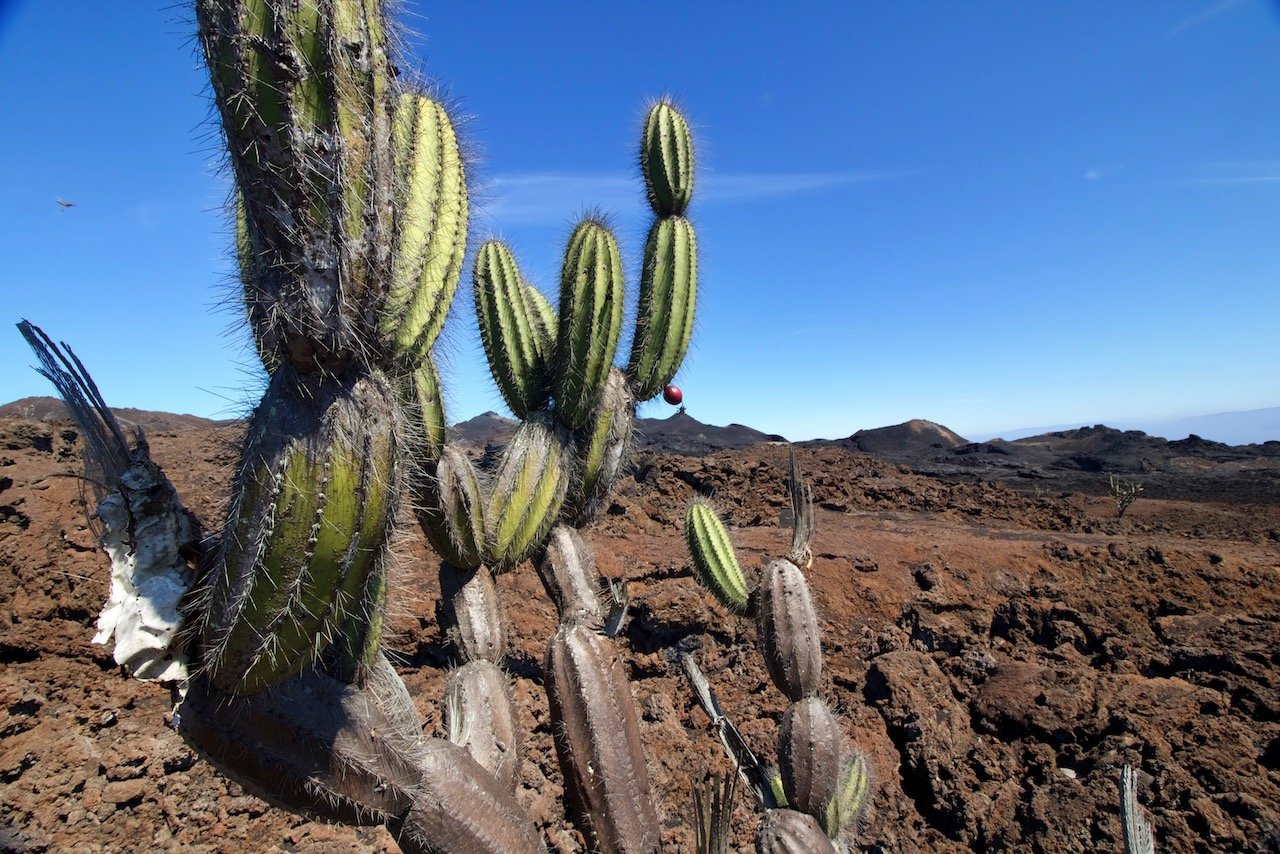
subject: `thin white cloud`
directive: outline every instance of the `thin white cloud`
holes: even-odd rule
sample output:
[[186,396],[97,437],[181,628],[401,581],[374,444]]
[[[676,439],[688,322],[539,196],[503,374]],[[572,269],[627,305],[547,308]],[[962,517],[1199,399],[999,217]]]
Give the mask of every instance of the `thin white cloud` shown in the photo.
[[1095,182],[1110,178],[1122,170],[1124,166],[1114,165],[1106,165],[1089,168],[1082,173],[1083,179],[1090,182]]
[[780,173],[731,174],[710,172],[703,180],[701,191],[705,200],[710,203],[731,203],[772,197],[801,194],[824,191],[853,184],[884,180],[905,176],[910,172],[864,172]]
[[1203,25],[1229,11],[1240,4],[1242,0],[1218,0],[1220,1],[1184,19],[1165,35],[1166,40],[1173,39],[1192,29]]
[[[485,215],[505,224],[561,224],[576,213],[597,208],[626,216],[642,197],[642,185],[639,176],[599,173],[535,172],[497,176],[479,190]],[[732,204],[762,199],[824,191],[857,183],[890,179],[911,173],[904,172],[748,173],[709,173],[699,176],[697,192],[699,202],[705,204]]]
[[1263,185],[1280,183],[1280,162],[1257,162],[1223,165],[1214,168],[1217,174],[1191,180],[1190,183],[1196,185]]

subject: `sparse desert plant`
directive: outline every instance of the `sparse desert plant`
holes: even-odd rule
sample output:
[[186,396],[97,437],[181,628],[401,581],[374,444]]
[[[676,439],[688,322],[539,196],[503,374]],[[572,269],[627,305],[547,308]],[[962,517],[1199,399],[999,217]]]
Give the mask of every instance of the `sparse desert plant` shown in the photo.
[[[176,685],[182,698],[173,720],[183,736],[222,772],[281,807],[328,821],[386,825],[405,851],[540,851],[544,840],[517,800],[519,736],[503,660],[507,641],[494,576],[532,561],[561,620],[547,646],[544,676],[568,805],[594,849],[655,852],[661,835],[626,669],[612,640],[626,612],[626,590],[602,587],[584,529],[601,511],[628,452],[637,403],[665,392],[688,349],[696,304],[698,247],[687,212],[694,190],[692,137],[683,115],[666,99],[650,108],[638,149],[653,220],[641,259],[632,343],[625,367],[614,367],[624,316],[623,258],[605,221],[588,216],[575,227],[564,253],[557,306],[527,283],[509,247],[492,239],[480,245],[473,264],[472,299],[495,386],[522,424],[491,470],[482,470],[447,440],[444,399],[432,352],[459,283],[468,236],[467,169],[448,110],[394,71],[388,17],[378,0],[196,0],[196,18],[235,181],[236,246],[247,321],[270,384],[249,421],[224,529],[209,539],[150,456],[141,432],[127,438],[76,357],[25,322],[19,325],[82,428],[112,567],[112,592],[97,635],[135,675]],[[747,583],[715,513],[697,504],[689,542],[725,562],[722,575],[702,575],[729,607],[758,615],[770,674],[792,704],[784,722],[780,772],[757,779],[766,814],[758,844],[768,852],[832,849],[868,799],[866,765],[818,694],[821,660],[817,623],[804,574],[812,528],[812,501],[793,466],[796,535],[787,557],[770,563],[759,583]],[[445,626],[461,665],[450,674],[442,712],[447,739],[427,738],[412,698],[381,648],[388,587],[388,541],[405,497],[438,557]],[[711,795],[701,836],[721,849],[733,788]]]
[[1117,509],[1117,518],[1122,518],[1127,510],[1137,499],[1139,495],[1143,490],[1143,485],[1139,482],[1123,479],[1113,474],[1109,478],[1109,487],[1110,493],[1115,501]]

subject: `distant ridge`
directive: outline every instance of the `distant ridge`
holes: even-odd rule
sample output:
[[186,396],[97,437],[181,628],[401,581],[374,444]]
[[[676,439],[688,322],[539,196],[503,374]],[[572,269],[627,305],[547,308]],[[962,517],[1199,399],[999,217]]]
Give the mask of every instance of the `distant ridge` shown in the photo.
[[[187,414],[178,414],[137,409],[112,407],[112,411],[124,425],[137,425],[150,432],[205,428],[229,425],[236,419],[214,420]],[[19,418],[45,422],[71,421],[71,417],[63,402],[58,398],[41,396],[23,398],[0,406],[0,417]]]
[[[1171,420],[1155,421],[1148,420],[1120,421],[1114,424],[1117,430],[1139,430],[1151,436],[1174,440],[1196,435],[1213,441],[1235,446],[1257,444],[1280,439],[1280,406],[1253,410],[1214,413]],[[983,441],[999,438],[1011,441],[1033,436],[1065,432],[1085,426],[1082,422],[1007,429],[979,434],[974,438]]]
[[914,419],[897,425],[858,431],[846,439],[837,441],[869,454],[895,456],[948,450],[968,444],[967,440],[945,426],[922,419]]
[[[697,455],[721,450],[745,448],[763,442],[786,442],[785,437],[766,433],[738,424],[719,426],[703,424],[682,410],[665,419],[640,418],[635,424],[634,447],[684,455]],[[449,427],[451,438],[475,448],[479,448],[504,442],[515,432],[518,422],[491,411]]]

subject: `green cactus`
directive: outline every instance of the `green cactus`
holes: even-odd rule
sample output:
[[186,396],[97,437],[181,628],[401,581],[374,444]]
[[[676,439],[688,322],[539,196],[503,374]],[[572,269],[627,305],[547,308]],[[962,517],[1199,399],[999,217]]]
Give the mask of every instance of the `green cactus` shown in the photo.
[[863,754],[855,750],[847,756],[839,774],[836,790],[817,819],[825,831],[833,840],[846,831],[855,827],[859,819],[867,809],[871,785],[871,776],[867,760]]
[[472,570],[482,565],[486,538],[486,512],[483,491],[471,461],[455,447],[445,446],[433,470],[418,469],[411,474],[412,494],[415,499],[417,518],[427,540],[444,561],[461,569]]
[[551,395],[551,361],[550,342],[542,307],[547,302],[537,303],[538,292],[524,282],[513,254],[505,244],[490,240],[481,246],[476,257],[473,274],[475,308],[483,346],[494,378],[503,397],[516,417],[523,418],[545,405]]
[[697,287],[697,247],[693,227],[687,219],[674,216],[655,220],[646,243],[636,328],[627,372],[638,399],[644,400],[655,396],[671,381],[684,358],[691,340]]
[[555,521],[565,497],[568,484],[568,475],[565,467],[563,441],[547,418],[535,418],[524,422],[505,450],[492,486],[486,514],[488,532],[485,561],[497,571],[506,571],[530,557],[542,544]]
[[725,528],[714,509],[704,501],[694,501],[686,511],[685,532],[686,542],[700,581],[723,604],[734,612],[746,612],[750,603],[751,592]]
[[684,118],[669,100],[664,99],[655,104],[648,113],[641,142],[640,162],[651,207],[658,217],[682,216],[692,197],[694,179],[692,135]]
[[[676,375],[689,347],[697,295],[697,243],[687,212],[694,182],[692,138],[685,118],[665,99],[651,108],[641,137],[640,160],[653,221],[642,255],[632,343],[626,369],[615,365],[626,296],[618,241],[598,216],[578,223],[564,252],[557,307],[525,281],[509,248],[492,239],[480,246],[473,268],[473,303],[494,382],[521,425],[491,471],[449,443],[442,385],[431,351],[453,303],[468,238],[467,175],[454,124],[439,102],[395,81],[382,0],[195,0],[201,38],[236,180],[235,235],[248,323],[271,384],[251,419],[219,548],[200,569],[205,587],[191,602],[192,623],[154,649],[165,669],[195,665],[176,721],[182,734],[225,772],[279,804],[327,820],[383,823],[407,851],[539,851],[543,840],[517,801],[520,747],[510,686],[499,666],[508,643],[495,576],[531,558],[560,616],[543,664],[552,727],[568,800],[591,845],[605,852],[657,851],[661,835],[633,698],[614,638],[625,616],[626,591],[611,578],[612,612],[607,616],[593,554],[582,530],[606,503],[630,448],[637,402],[652,398]],[[792,499],[798,522],[790,553],[765,569],[765,581],[754,593],[719,518],[705,501],[690,506],[684,532],[702,582],[734,613],[756,612],[770,673],[793,703],[783,720],[779,771],[766,771],[711,699],[709,713],[735,761],[750,760],[754,788],[768,811],[757,839],[762,851],[835,850],[830,840],[854,823],[870,797],[866,760],[843,749],[841,726],[817,694],[822,667],[816,619],[802,570],[810,556],[812,502],[792,464]],[[440,559],[441,623],[463,665],[451,674],[442,717],[450,741],[426,737],[414,700],[380,648],[386,603],[396,595],[387,544],[406,483],[418,523]],[[122,481],[124,438],[89,414],[89,445],[113,457],[113,480]],[[720,847],[732,809],[731,786],[718,813]],[[168,515],[185,518],[174,494],[161,490]],[[105,409],[95,391],[78,404]],[[75,374],[68,387],[92,384]]]
[[375,375],[344,384],[313,380],[283,368],[277,371],[249,429],[237,491],[222,542],[221,571],[214,577],[202,635],[206,658],[215,687],[237,693],[251,693],[297,673],[313,662],[355,608],[373,608],[363,601],[367,580],[380,560],[395,503],[398,453],[392,400],[385,380]]
[[623,317],[623,278],[620,255],[615,238],[604,223],[589,217],[579,224],[570,238],[565,254],[560,283],[560,311],[553,385],[557,418],[568,427],[578,430],[588,424],[603,392],[620,335]]
[[462,157],[453,124],[446,110],[433,99],[414,93],[404,93],[396,100],[392,126],[392,147],[394,159],[396,244],[394,250],[389,293],[380,317],[379,332],[393,358],[412,366],[426,358],[444,324],[460,275],[466,246],[468,218],[468,197]]
[[268,365],[287,362],[303,373],[341,373],[366,349],[370,306],[380,306],[388,275],[390,220],[390,68],[383,20],[377,5],[331,0],[295,4],[250,0],[196,0],[196,16],[244,212],[241,258],[254,258],[250,320]]

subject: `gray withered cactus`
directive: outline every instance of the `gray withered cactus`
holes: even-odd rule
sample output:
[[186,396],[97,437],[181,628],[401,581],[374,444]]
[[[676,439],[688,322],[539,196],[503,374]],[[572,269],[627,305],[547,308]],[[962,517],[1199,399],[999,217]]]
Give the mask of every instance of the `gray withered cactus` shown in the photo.
[[[637,404],[654,396],[675,376],[689,345],[696,301],[697,246],[687,213],[694,187],[692,138],[683,116],[666,100],[649,110],[638,153],[653,219],[641,260],[635,324],[625,368],[613,365],[623,326],[625,290],[621,252],[605,221],[589,216],[575,228],[564,254],[557,306],[526,282],[510,249],[496,240],[478,247],[472,299],[495,384],[522,425],[489,472],[447,442],[444,399],[432,352],[457,288],[469,231],[466,168],[451,119],[440,103],[395,78],[382,0],[196,0],[196,17],[235,180],[236,247],[247,319],[270,385],[250,419],[224,528],[211,548],[137,435],[131,446],[80,364],[27,323],[22,329],[79,421],[109,492],[98,507],[113,565],[112,597],[98,634],[138,676],[180,684],[177,727],[208,761],[276,805],[324,820],[387,826],[405,851],[540,851],[544,842],[516,799],[520,749],[510,688],[500,665],[507,643],[494,576],[531,560],[559,613],[560,625],[547,644],[544,674],[567,801],[594,848],[608,852],[657,851],[660,829],[625,667],[613,642],[627,598],[618,586],[604,594],[584,528],[599,514],[628,452]],[[866,762],[842,749],[839,725],[816,694],[821,665],[816,622],[802,572],[810,529],[800,525],[788,559],[771,563],[761,584],[747,585],[715,514],[695,504],[689,537],[701,575],[729,607],[759,613],[770,672],[793,704],[784,721],[781,775],[766,782],[779,793],[759,835],[765,850],[797,850],[845,829],[867,798]],[[441,560],[442,621],[462,663],[450,676],[442,713],[447,739],[427,738],[413,699],[379,647],[388,591],[387,544],[404,497]]]

